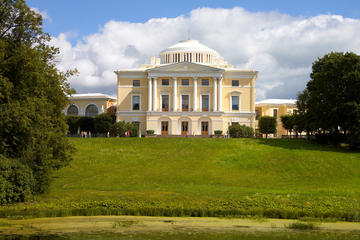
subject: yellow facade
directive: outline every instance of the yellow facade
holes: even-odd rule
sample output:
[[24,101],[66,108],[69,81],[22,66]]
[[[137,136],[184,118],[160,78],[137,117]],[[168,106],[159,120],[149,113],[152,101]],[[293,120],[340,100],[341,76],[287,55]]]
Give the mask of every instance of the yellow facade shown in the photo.
[[64,110],[65,115],[91,116],[94,116],[103,113],[116,113],[116,98],[106,95],[98,93],[94,93],[92,94],[74,94],[69,97],[70,102]]
[[[289,114],[293,114],[297,110],[296,106],[296,102],[295,100],[287,99],[268,99],[256,103],[255,107],[256,109],[257,119],[262,116],[273,116],[277,118],[277,133],[272,137],[280,137],[283,135],[288,135],[287,131],[283,127],[281,121],[281,116]],[[255,129],[258,129],[258,122],[256,119],[256,125]]]
[[204,46],[193,40],[186,40],[160,53],[160,61],[153,57],[150,64],[136,69],[125,69],[116,71],[117,79],[117,121],[139,122],[142,135],[147,130],[153,130],[158,135],[213,135],[215,130],[221,130],[225,135],[228,130],[228,126],[235,123],[248,125],[255,128],[255,83],[258,71],[235,69],[224,61],[215,51]]

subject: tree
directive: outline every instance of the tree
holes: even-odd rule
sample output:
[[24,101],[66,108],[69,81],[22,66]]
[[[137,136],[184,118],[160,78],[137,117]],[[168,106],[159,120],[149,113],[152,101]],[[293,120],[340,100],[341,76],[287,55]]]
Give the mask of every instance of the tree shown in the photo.
[[291,134],[291,133],[294,128],[294,115],[282,115],[281,117],[281,121],[284,129],[286,129],[289,133],[290,131],[290,136]]
[[70,134],[77,134],[80,129],[80,126],[79,121],[81,117],[79,116],[66,116],[66,122],[68,126],[68,130]]
[[299,94],[299,98],[302,98],[303,105],[303,112],[305,116],[306,123],[305,125],[308,129],[327,134],[338,135],[341,133],[347,135],[349,139],[357,139],[353,136],[360,130],[360,116],[359,112],[360,106],[360,56],[353,53],[348,53],[332,52],[318,59],[313,63],[309,81],[303,93]]
[[234,124],[229,126],[229,133],[232,138],[247,137],[252,137],[254,136],[254,132],[253,128],[249,127],[249,126],[237,124]]
[[[66,94],[70,93],[70,87],[66,80],[74,72],[61,73],[56,68],[54,60],[59,50],[48,45],[49,35],[42,32],[42,17],[29,9],[24,0],[0,0],[0,156],[1,166],[11,166],[7,169],[23,169],[17,165],[22,164],[24,169],[30,169],[32,172],[23,176],[34,178],[34,184],[28,187],[24,186],[24,189],[31,190],[31,194],[45,192],[48,187],[52,172],[68,164],[71,159],[71,147],[66,136],[67,128],[64,115],[62,111],[68,102]],[[10,180],[9,184],[15,187],[20,182],[14,178],[7,178],[6,171],[0,173],[1,177]],[[12,201],[21,201],[25,198],[17,198]],[[33,181],[29,179],[21,183]]]
[[115,122],[115,115],[110,113],[104,113],[99,115],[98,115],[94,118],[95,132],[98,133],[103,134],[109,132],[111,127]]
[[277,126],[277,121],[275,117],[267,116],[263,116],[258,119],[260,133],[265,134],[267,139],[268,135],[269,134],[275,134],[277,130],[276,128]]

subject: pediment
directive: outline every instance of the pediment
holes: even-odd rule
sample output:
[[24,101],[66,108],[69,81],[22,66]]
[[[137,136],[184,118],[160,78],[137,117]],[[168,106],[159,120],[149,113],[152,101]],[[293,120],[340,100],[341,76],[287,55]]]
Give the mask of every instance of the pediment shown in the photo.
[[225,71],[222,69],[204,65],[195,63],[185,62],[179,62],[181,63],[168,64],[168,65],[152,68],[147,70],[148,73],[169,72],[187,73],[192,72],[196,73],[200,72],[209,73],[221,73]]

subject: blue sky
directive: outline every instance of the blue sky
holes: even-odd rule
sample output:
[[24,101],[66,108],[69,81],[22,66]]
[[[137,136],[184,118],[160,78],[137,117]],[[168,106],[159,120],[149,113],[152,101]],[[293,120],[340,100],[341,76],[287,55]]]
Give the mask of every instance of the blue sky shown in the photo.
[[259,0],[183,0],[181,1],[171,0],[74,0],[28,0],[28,5],[37,8],[41,11],[46,10],[52,21],[45,21],[44,30],[54,36],[64,32],[70,32],[75,33],[74,39],[80,39],[84,36],[98,31],[104,24],[110,20],[136,22],[145,22],[152,18],[158,18],[167,17],[172,18],[181,15],[187,15],[191,10],[202,7],[219,8],[232,8],[236,6],[242,7],[249,11],[255,12],[264,11],[274,11],[287,14],[294,16],[312,16],[320,14],[337,14],[345,17],[360,18],[360,0]]
[[113,0],[27,0],[28,5],[46,17],[44,21],[44,31],[49,33],[53,38],[51,44],[59,48],[58,68],[62,71],[75,68],[81,73],[77,76],[69,79],[70,84],[80,93],[99,92],[116,95],[116,77],[113,70],[128,68],[136,68],[143,64],[149,63],[151,56],[156,55],[162,50],[188,37],[189,30],[190,37],[218,51],[222,57],[236,68],[257,70],[260,74],[256,84],[256,99],[261,100],[265,98],[296,98],[297,93],[305,88],[311,69],[312,62],[327,53],[334,51],[343,52],[350,51],[360,54],[360,0],[304,0],[300,1],[290,0],[185,0],[149,1],[133,0],[129,1]]

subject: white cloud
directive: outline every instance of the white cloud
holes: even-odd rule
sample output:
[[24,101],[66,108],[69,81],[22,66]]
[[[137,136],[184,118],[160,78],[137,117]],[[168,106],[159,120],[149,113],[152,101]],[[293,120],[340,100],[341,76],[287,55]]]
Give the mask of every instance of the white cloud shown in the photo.
[[360,21],[336,15],[321,15],[310,17],[295,17],[275,12],[251,12],[238,7],[231,9],[221,9],[201,8],[193,10],[188,16],[179,16],[175,18],[161,18],[151,19],[144,23],[137,23],[108,21],[99,32],[85,37],[73,47],[67,39],[68,34],[61,34],[52,40],[53,44],[61,49],[59,69],[64,70],[76,67],[81,74],[69,81],[79,92],[94,91],[115,94],[116,90],[116,76],[112,71],[123,68],[132,68],[149,62],[152,55],[156,55],[163,49],[187,37],[190,30],[191,37],[216,50],[230,63],[237,67],[259,70],[259,75],[256,92],[258,100],[268,97],[289,98],[295,98],[297,92],[303,90],[309,78],[312,62],[326,53],[333,51],[353,51],[360,54],[360,38],[356,37],[360,26]]
[[40,14],[41,15],[43,20],[47,20],[51,21],[51,19],[49,15],[48,15],[46,10],[40,11],[38,8],[34,7],[29,8],[36,13]]

